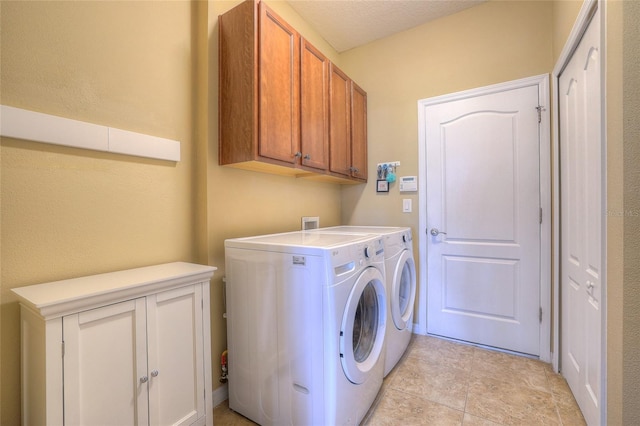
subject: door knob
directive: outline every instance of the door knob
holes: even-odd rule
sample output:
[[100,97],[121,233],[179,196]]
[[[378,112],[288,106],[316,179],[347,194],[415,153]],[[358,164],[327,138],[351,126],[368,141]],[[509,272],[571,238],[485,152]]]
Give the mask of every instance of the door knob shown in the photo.
[[159,371],[158,370],[155,370],[151,371],[151,376],[153,377],[157,377],[159,375]]
[[140,378],[140,383],[146,383],[148,380],[148,376],[144,376]]
[[430,234],[433,236],[438,236],[440,234],[445,234],[446,236],[446,232],[439,231],[437,228],[433,228],[430,230]]

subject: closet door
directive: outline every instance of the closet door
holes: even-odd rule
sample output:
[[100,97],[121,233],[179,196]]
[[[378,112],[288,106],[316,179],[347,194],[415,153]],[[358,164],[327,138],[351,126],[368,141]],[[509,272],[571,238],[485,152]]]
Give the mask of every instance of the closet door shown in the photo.
[[149,385],[149,411],[150,423],[154,425],[188,425],[205,416],[205,403],[202,290],[202,283],[162,292],[147,297],[147,322]]
[[601,424],[604,393],[602,375],[602,349],[603,325],[602,300],[604,293],[602,285],[602,236],[604,225],[603,217],[602,166],[603,151],[602,128],[602,113],[600,31],[599,10],[591,21],[571,59],[559,79],[559,113],[561,180],[561,369],[588,424],[595,425]]
[[65,425],[148,425],[148,410],[147,375],[145,302],[144,298],[140,298],[70,315],[63,317],[64,363],[64,411]]

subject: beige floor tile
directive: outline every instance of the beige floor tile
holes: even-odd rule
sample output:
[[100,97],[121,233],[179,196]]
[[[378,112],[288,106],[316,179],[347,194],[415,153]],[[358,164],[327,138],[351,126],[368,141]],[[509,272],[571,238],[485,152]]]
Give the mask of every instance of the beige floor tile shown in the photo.
[[471,371],[474,353],[474,346],[460,344],[429,336],[416,336],[408,352],[410,357],[418,358],[430,361],[434,363],[444,364],[467,371]]
[[497,378],[483,377],[479,378],[472,378],[469,384],[469,389],[465,411],[470,414],[506,425],[522,424],[559,425],[560,421],[555,403],[551,393],[538,390],[528,387],[519,385]]
[[388,389],[385,394],[380,404],[372,415],[365,424],[373,426],[386,425],[391,425],[395,426],[402,423],[403,426],[418,425],[436,425],[440,426],[453,425],[457,426],[462,424],[463,412],[443,405],[393,389]]
[[464,370],[418,358],[408,357],[404,363],[400,366],[389,385],[389,389],[393,389],[449,406],[455,409],[463,410],[465,405],[468,379],[468,373]]
[[[581,426],[586,424],[564,377],[554,373],[549,365],[536,360],[488,350],[433,337],[414,335],[406,353],[384,381],[383,386],[371,409],[363,421],[363,425],[462,425],[466,426],[547,425]],[[229,409],[226,401],[214,410],[214,422],[215,426],[247,426],[256,424]]]
[[548,378],[552,391],[553,396],[563,425],[569,425],[574,426],[587,425],[571,391],[564,377],[549,370],[547,373]]
[[472,377],[476,378],[485,377],[495,377],[519,386],[523,386],[542,391],[551,393],[551,388],[547,376],[545,364],[540,361],[509,354],[477,348],[474,354],[472,369]]
[[465,413],[463,419],[463,425],[466,426],[501,426],[501,424],[469,414],[470,413]]
[[246,426],[257,425],[254,422],[235,412],[230,409],[228,404],[228,400],[225,400],[224,402],[215,407],[213,415],[214,419],[214,424],[217,426]]

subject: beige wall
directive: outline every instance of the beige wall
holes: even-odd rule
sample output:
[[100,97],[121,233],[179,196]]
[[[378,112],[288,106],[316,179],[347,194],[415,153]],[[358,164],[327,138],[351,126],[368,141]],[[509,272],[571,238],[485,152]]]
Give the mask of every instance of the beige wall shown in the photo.
[[554,61],[558,59],[572,29],[583,3],[581,0],[562,0],[562,1],[553,1],[553,55]]
[[607,217],[606,284],[607,308],[607,348],[606,353],[607,361],[607,419],[610,424],[623,424],[623,397],[624,368],[623,337],[623,309],[622,309],[624,285],[624,234],[625,218],[617,213],[624,211],[624,149],[622,125],[623,119],[623,95],[622,44],[623,4],[617,1],[606,3],[605,13],[607,42],[605,52],[606,61],[607,131],[607,211],[616,213]]
[[638,167],[640,160],[638,122],[637,118],[640,111],[640,82],[637,71],[640,64],[640,34],[637,23],[640,18],[640,3],[631,1],[608,1],[606,5],[606,38],[607,146],[607,309],[607,419],[609,424],[640,424],[640,405],[638,401],[637,392],[640,387],[640,358],[638,350],[640,346],[640,251],[640,175]]
[[623,71],[623,136],[624,178],[623,182],[624,192],[624,247],[623,334],[622,338],[623,344],[623,409],[622,424],[640,424],[640,406],[637,393],[640,388],[640,302],[640,219],[640,128],[638,121],[640,114],[640,46],[640,2],[625,1],[623,5]]
[[[149,160],[2,138],[0,151],[1,181],[1,327],[1,425],[17,425],[20,421],[20,404],[18,304],[9,289],[24,285],[177,260],[207,262],[219,268],[212,282],[212,336],[214,381],[217,385],[219,355],[226,345],[221,279],[224,272],[224,238],[299,229],[301,216],[320,216],[322,225],[340,224],[340,186],[222,168],[217,165],[217,15],[232,5],[228,2],[13,2],[3,1],[0,6],[2,47],[1,104],[13,106],[177,140],[181,141],[181,161],[177,163]],[[278,2],[272,6],[336,61],[337,56],[283,3]]]
[[[345,224],[395,225],[412,227],[416,254],[418,242],[418,193],[399,193],[397,182],[393,184],[389,193],[380,195],[375,192],[375,164],[386,161],[400,161],[401,165],[397,171],[398,176],[418,175],[418,132],[417,101],[425,98],[550,72],[553,66],[552,47],[552,4],[548,2],[514,2],[492,1],[456,14],[346,52],[341,55],[343,69],[367,91],[368,97],[369,184],[344,188],[342,194],[342,216]],[[413,200],[413,213],[402,213],[402,201],[405,197]],[[417,306],[416,316],[423,307]]]
[[[171,163],[45,145],[3,138],[0,147],[1,379],[0,425],[19,425],[19,343],[17,303],[8,289],[33,283],[175,260],[206,262],[219,268],[212,282],[212,341],[215,385],[218,377],[217,358],[226,345],[222,284],[225,238],[298,229],[301,215],[319,215],[323,226],[338,224],[393,224],[410,226],[418,233],[417,195],[399,195],[396,184],[387,195],[375,194],[375,164],[382,161],[402,161],[397,175],[417,175],[417,99],[550,72],[571,29],[582,2],[492,2],[338,55],[282,1],[268,1],[272,7],[358,82],[369,94],[369,184],[343,187],[219,167],[217,161],[217,17],[238,2],[212,0],[201,2],[2,2],[0,8],[2,53],[0,103],[182,141],[182,161]],[[609,424],[622,424],[624,402],[625,424],[638,423],[634,389],[638,388],[637,349],[639,345],[637,266],[638,218],[627,217],[609,222],[608,325]],[[638,116],[638,82],[625,81],[624,92],[636,94],[622,98],[622,39],[626,40],[624,65],[627,74],[637,70],[637,3],[624,2],[624,32],[622,2],[610,2],[608,21],[609,166],[608,208],[634,209],[638,208],[637,146],[630,143],[636,137],[633,118]],[[401,214],[401,198],[413,198],[414,213]]]
[[18,303],[8,289],[34,283],[176,260],[192,260],[194,255],[192,113],[191,85],[191,4],[182,2],[149,3],[145,2],[10,2],[2,1],[2,29],[1,100],[3,104],[177,140],[181,140],[182,161],[177,163],[141,159],[2,138],[1,144],[2,206],[1,216],[2,366],[2,409],[0,424],[18,425],[20,404]]

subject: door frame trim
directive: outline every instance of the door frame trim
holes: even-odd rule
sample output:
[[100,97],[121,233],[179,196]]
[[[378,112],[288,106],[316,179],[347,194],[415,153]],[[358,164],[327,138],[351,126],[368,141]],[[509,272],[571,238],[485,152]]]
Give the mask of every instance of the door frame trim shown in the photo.
[[556,237],[553,244],[553,262],[554,302],[553,341],[554,349],[552,363],[555,372],[559,372],[560,367],[561,339],[560,319],[561,311],[561,254],[560,179],[560,145],[559,122],[559,78],[571,59],[590,23],[597,9],[600,9],[600,19],[601,95],[604,103],[601,112],[601,138],[602,142],[601,171],[602,175],[601,190],[602,205],[601,218],[602,270],[600,283],[602,287],[601,298],[601,392],[599,396],[601,404],[600,418],[601,424],[606,424],[607,412],[607,394],[606,390],[607,376],[607,255],[606,247],[607,235],[606,219],[607,205],[607,176],[606,89],[606,1],[600,0],[584,0],[575,22],[552,72],[553,110],[553,180],[552,184],[554,193],[553,202],[556,207],[553,213],[553,233]]
[[426,172],[426,122],[425,111],[426,107],[442,103],[532,86],[538,86],[539,103],[543,108],[541,112],[540,134],[540,206],[543,211],[540,238],[540,306],[543,310],[539,337],[540,361],[551,362],[551,261],[552,257],[551,246],[552,213],[551,206],[551,151],[549,74],[535,76],[439,96],[418,100],[419,170],[419,189],[418,193],[419,213],[419,248],[418,252],[419,274],[419,310],[413,333],[427,335],[427,273]]

